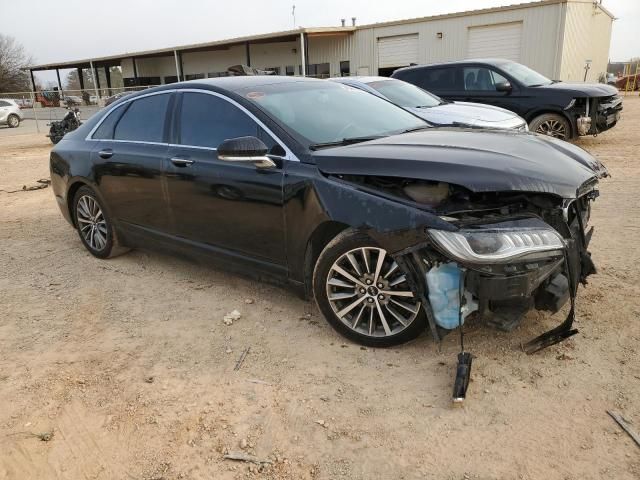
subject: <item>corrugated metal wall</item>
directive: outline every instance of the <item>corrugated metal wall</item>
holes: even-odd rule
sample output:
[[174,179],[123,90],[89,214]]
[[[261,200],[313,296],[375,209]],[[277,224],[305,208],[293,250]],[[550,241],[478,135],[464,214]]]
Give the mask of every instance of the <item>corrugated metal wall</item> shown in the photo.
[[342,35],[322,36],[310,36],[307,38],[308,42],[309,59],[307,61],[308,64],[330,63],[330,76],[340,76],[339,65],[340,61],[350,60],[350,47],[352,36],[351,34]]
[[[351,74],[369,75],[378,73],[378,39],[402,35],[418,35],[417,63],[433,63],[463,59],[468,54],[469,28],[474,27],[522,23],[520,61],[550,78],[566,80],[582,80],[584,73],[584,60],[589,59],[594,61],[587,80],[596,81],[599,73],[606,70],[611,32],[612,19],[588,0],[572,0],[568,3],[535,4],[525,8],[507,9],[490,13],[472,14],[410,23],[404,22],[375,25],[345,34],[308,36],[308,64],[330,63],[330,76],[340,75],[340,61],[349,60]],[[296,75],[301,61],[300,40],[289,42],[278,42],[251,45],[251,65],[258,68],[279,67],[283,75],[287,66],[294,66]],[[224,50],[183,54],[184,74],[190,74],[224,71],[231,65],[246,62],[244,44]],[[138,76],[160,76],[175,75],[175,66],[171,57],[138,60]],[[123,76],[133,76],[130,60],[122,60]]]
[[[547,4],[518,9],[508,10],[483,14],[477,14],[412,23],[383,26],[374,26],[370,28],[356,31],[354,35],[352,58],[352,72],[360,66],[367,66],[372,73],[377,71],[378,65],[377,39],[383,37],[415,33],[419,35],[419,63],[432,63],[464,59],[467,51],[469,27],[518,22],[522,22],[523,28],[521,51],[520,57],[522,62],[546,75],[555,76],[556,62],[559,46],[558,42],[562,4]],[[442,33],[442,38],[438,38],[438,33]]]
[[600,73],[606,72],[608,61],[612,24],[612,19],[599,8],[590,2],[588,3],[570,3],[566,5],[566,20],[562,45],[562,50],[560,74],[560,79],[571,81],[583,81],[585,72],[585,65],[587,60],[592,60],[591,67],[587,74],[587,81],[597,81]]

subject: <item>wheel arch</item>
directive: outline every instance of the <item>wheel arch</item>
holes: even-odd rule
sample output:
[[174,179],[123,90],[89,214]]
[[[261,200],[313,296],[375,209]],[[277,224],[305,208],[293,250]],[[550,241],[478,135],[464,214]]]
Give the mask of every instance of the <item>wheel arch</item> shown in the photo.
[[352,227],[347,224],[338,221],[328,220],[317,226],[308,239],[305,252],[304,265],[304,294],[306,298],[312,298],[312,287],[313,271],[317,260],[320,254],[329,243],[337,236],[344,231]]
[[105,201],[96,185],[84,178],[78,177],[70,180],[66,195],[66,202],[67,210],[71,219],[73,226],[77,228],[73,207],[73,200],[78,190],[84,186],[89,187],[96,194],[102,205],[102,206],[110,216],[111,214],[109,207]]
[[576,136],[577,131],[575,123],[575,118],[569,115],[565,110],[548,107],[543,107],[531,111],[526,114],[525,119],[528,125],[536,118],[542,115],[551,114],[559,115],[568,120],[571,131],[571,136],[572,138]]

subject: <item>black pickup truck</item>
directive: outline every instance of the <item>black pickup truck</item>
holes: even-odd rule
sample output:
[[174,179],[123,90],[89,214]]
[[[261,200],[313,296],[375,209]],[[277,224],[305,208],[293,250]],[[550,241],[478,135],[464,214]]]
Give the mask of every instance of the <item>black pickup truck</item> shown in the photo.
[[484,103],[505,108],[518,114],[528,122],[530,130],[566,140],[582,135],[597,134],[614,127],[619,120],[623,102],[616,88],[609,85],[582,83],[567,83],[551,80],[524,65],[512,61],[500,59],[475,59],[447,63],[412,66],[396,70],[391,76],[418,86],[448,100]]

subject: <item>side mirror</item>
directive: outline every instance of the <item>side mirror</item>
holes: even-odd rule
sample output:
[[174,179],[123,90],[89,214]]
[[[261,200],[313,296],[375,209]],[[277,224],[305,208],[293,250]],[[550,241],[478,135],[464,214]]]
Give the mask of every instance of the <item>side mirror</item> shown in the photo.
[[217,147],[218,159],[231,162],[250,162],[259,168],[272,168],[276,166],[275,162],[266,156],[268,149],[266,145],[259,139],[253,136],[245,136],[225,140]]
[[496,91],[500,92],[504,92],[507,93],[512,91],[512,85],[507,81],[503,82],[500,82],[496,84],[495,85]]

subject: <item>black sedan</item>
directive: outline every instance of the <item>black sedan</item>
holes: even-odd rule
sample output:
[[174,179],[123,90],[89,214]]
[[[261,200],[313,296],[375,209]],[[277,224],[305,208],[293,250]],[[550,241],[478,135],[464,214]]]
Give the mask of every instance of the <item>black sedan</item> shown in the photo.
[[473,313],[503,328],[511,328],[531,308],[558,311],[593,268],[587,249],[589,234],[585,233],[591,202],[597,195],[597,179],[607,171],[583,149],[549,138],[526,133],[432,128],[421,119],[383,99],[344,85],[313,79],[252,76],[193,81],[154,88],[126,97],[95,115],[53,148],[50,161],[52,184],[62,214],[75,227],[84,246],[96,257],[108,258],[134,247],[158,246],[213,258],[243,273],[288,283],[314,298],[333,328],[359,343],[385,347],[415,338],[427,325],[436,339]]
[[524,65],[504,59],[473,59],[446,63],[414,66],[396,70],[392,76],[430,91],[448,100],[484,103],[510,110],[527,120],[530,130],[558,138],[568,140],[581,135],[596,134],[614,127],[620,118],[622,100],[615,87],[596,83],[570,83],[551,80]]

